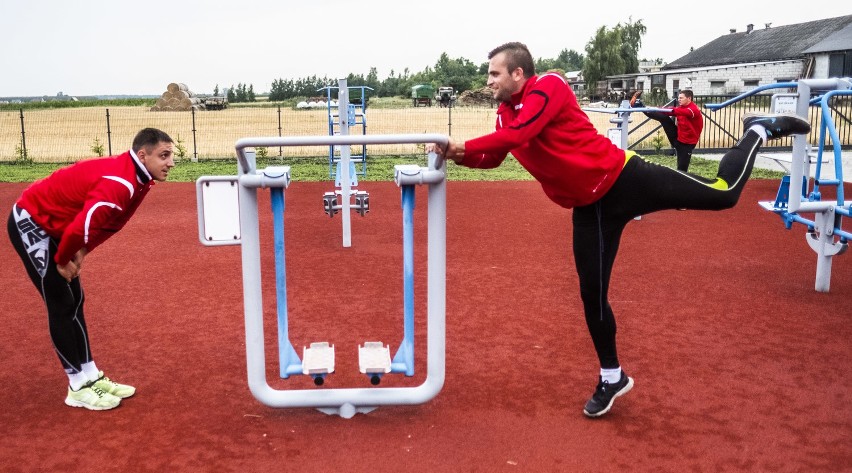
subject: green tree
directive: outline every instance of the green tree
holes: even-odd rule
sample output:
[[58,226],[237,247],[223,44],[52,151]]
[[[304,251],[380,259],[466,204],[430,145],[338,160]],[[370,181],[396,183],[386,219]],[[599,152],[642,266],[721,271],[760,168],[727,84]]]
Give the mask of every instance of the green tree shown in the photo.
[[617,24],[615,29],[621,31],[622,46],[621,51],[621,55],[625,63],[623,74],[635,73],[639,71],[638,66],[638,52],[642,43],[642,38],[647,31],[647,29],[644,25],[641,20],[633,22],[631,17],[625,25]]
[[610,30],[605,26],[600,27],[593,38],[586,45],[585,49],[587,54],[582,70],[590,95],[597,95],[597,82],[603,80],[608,76],[638,72],[638,51],[641,44],[641,39],[647,30],[640,20],[633,24],[632,19],[626,25],[618,24]]
[[540,73],[551,70],[572,71],[581,70],[583,66],[584,57],[576,51],[563,49],[556,58],[538,58],[535,62],[535,68],[537,73]]
[[556,59],[557,67],[561,68],[567,71],[572,71],[581,70],[583,67],[585,59],[583,55],[576,51],[563,49],[557,57]]
[[595,35],[586,45],[586,59],[583,69],[583,75],[585,79],[587,89],[591,95],[597,95],[597,82],[602,80],[609,75],[622,74],[626,65],[621,55],[622,43],[621,31],[617,29],[610,30],[605,26],[600,26]]
[[272,81],[271,88],[268,95],[269,101],[282,101],[292,96],[292,81],[285,81],[279,78]]
[[457,91],[469,90],[478,73],[476,64],[462,57],[455,59],[450,59],[446,53],[442,53],[435,66],[434,73],[432,79],[433,85],[437,87],[444,86],[450,86]]
[[213,91],[213,96],[219,96],[219,89],[218,84],[216,84]]

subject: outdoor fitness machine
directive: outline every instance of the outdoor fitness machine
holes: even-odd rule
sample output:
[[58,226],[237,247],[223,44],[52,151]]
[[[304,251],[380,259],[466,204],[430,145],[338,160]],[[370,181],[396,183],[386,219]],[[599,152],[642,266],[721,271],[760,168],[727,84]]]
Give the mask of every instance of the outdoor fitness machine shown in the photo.
[[[844,200],[843,175],[841,144],[831,113],[830,103],[833,96],[852,96],[852,78],[834,79],[803,79],[796,82],[787,82],[764,85],[719,104],[706,104],[707,108],[715,111],[768,89],[796,89],[791,93],[777,93],[772,96],[771,111],[777,113],[794,113],[809,120],[809,105],[819,105],[821,112],[819,142],[815,152],[809,146],[806,135],[794,135],[790,173],[783,177],[774,201],[760,201],[759,206],[780,216],[786,228],[791,229],[793,222],[807,225],[806,241],[817,254],[817,263],[815,289],[820,292],[829,292],[831,272],[832,257],[845,252],[852,234],[842,229],[842,217],[850,217],[852,202]],[[834,178],[822,177],[822,164],[829,161],[823,157],[827,133],[833,144]],[[835,187],[837,200],[823,202],[820,186]],[[810,182],[810,166],[814,162],[816,166],[812,186]],[[814,220],[802,217],[801,213],[814,213]]]
[[[324,193],[323,204],[325,213],[331,217],[342,210],[343,247],[351,246],[351,233],[350,210],[355,210],[363,217],[369,210],[369,193],[357,190],[358,183],[357,175],[366,175],[367,163],[366,144],[360,144],[360,154],[352,155],[350,145],[329,145],[329,175],[334,178],[336,190]],[[348,87],[346,79],[339,79],[337,88],[330,86],[318,90],[325,90],[327,97],[329,136],[342,135],[349,135],[351,127],[361,126],[362,135],[366,135],[366,90],[374,90],[368,86]],[[350,103],[349,96],[350,89],[360,90],[360,97],[356,103]],[[333,107],[332,90],[338,90],[337,106]]]
[[628,150],[629,123],[632,121],[630,117],[631,113],[642,112],[669,112],[671,109],[650,107],[639,107],[631,108],[629,100],[623,100],[618,107],[613,108],[601,107],[583,107],[583,111],[589,111],[599,113],[606,113],[616,115],[608,120],[609,122],[617,126],[608,129],[606,135],[613,144],[624,150]]
[[[609,122],[617,126],[607,129],[607,136],[611,142],[623,150],[628,150],[628,141],[630,117],[631,113],[639,112],[666,111],[666,109],[649,107],[643,107],[631,108],[628,100],[623,100],[618,107],[614,108],[598,107],[583,107],[583,111],[588,111],[602,113],[614,114],[615,116],[610,118]],[[636,220],[641,220],[641,215],[634,218]]]
[[395,165],[394,178],[402,193],[403,242],[403,339],[392,360],[388,346],[380,342],[366,342],[359,347],[359,369],[375,387],[384,375],[392,373],[414,376],[414,261],[413,214],[415,185],[428,185],[427,332],[427,375],[424,383],[415,387],[384,388],[376,387],[335,389],[279,390],[268,385],[266,378],[257,189],[270,188],[273,222],[280,376],[310,375],[317,386],[323,385],[326,376],[334,372],[334,346],[326,342],[315,342],[304,348],[301,360],[289,339],[288,327],[284,232],[285,191],[290,183],[290,166],[277,166],[256,170],[255,154],[251,147],[334,146],[394,144],[447,143],[446,136],[422,134],[402,135],[277,137],[244,138],[237,141],[238,176],[203,176],[196,181],[200,242],[208,246],[241,244],[248,383],[253,396],[270,407],[315,407],[323,412],[349,418],[359,412],[366,413],[381,405],[421,404],[436,396],[444,384],[445,366],[446,209],[446,163],[434,153],[428,154],[428,167],[413,165]]

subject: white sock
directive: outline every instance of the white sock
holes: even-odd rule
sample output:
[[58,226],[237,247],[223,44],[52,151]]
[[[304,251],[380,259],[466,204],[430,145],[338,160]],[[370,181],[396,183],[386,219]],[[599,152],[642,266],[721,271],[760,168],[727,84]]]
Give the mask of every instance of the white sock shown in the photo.
[[765,128],[759,125],[753,125],[748,129],[754,131],[759,134],[762,140],[762,145],[766,146],[767,140],[767,136]]
[[89,380],[84,372],[81,371],[76,373],[67,373],[69,380],[69,384],[72,390],[77,391],[90,381]]
[[600,375],[603,381],[612,384],[617,383],[621,378],[621,367],[611,369],[607,369],[601,368]]
[[99,371],[96,366],[94,361],[89,361],[91,362],[83,363],[81,366],[82,371],[88,379],[90,381],[96,381],[99,377]]

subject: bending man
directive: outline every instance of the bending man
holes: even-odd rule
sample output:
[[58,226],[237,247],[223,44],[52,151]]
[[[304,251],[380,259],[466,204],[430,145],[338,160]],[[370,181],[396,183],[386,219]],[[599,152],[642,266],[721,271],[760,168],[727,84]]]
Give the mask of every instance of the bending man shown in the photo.
[[92,356],[84,314],[84,295],[80,279],[83,263],[89,253],[123,227],[134,213],[156,181],[165,181],[173,165],[173,141],[165,132],[147,127],[136,134],[130,150],[118,156],[84,160],[61,169],[27,187],[14,205],[8,220],[8,232],[12,243],[23,263],[27,273],[46,305],[50,335],[56,352],[68,378],[69,385],[65,401],[66,405],[94,410],[106,410],[119,406],[121,399],[134,395],[135,387],[114,382],[98,369]]

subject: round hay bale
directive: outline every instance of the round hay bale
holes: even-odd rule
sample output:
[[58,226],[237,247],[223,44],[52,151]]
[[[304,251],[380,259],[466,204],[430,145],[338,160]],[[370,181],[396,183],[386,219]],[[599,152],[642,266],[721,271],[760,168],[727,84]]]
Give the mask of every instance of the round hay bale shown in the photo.
[[187,86],[185,84],[181,83],[170,83],[167,88],[169,92],[173,93],[177,93],[181,91],[187,91],[189,90]]

